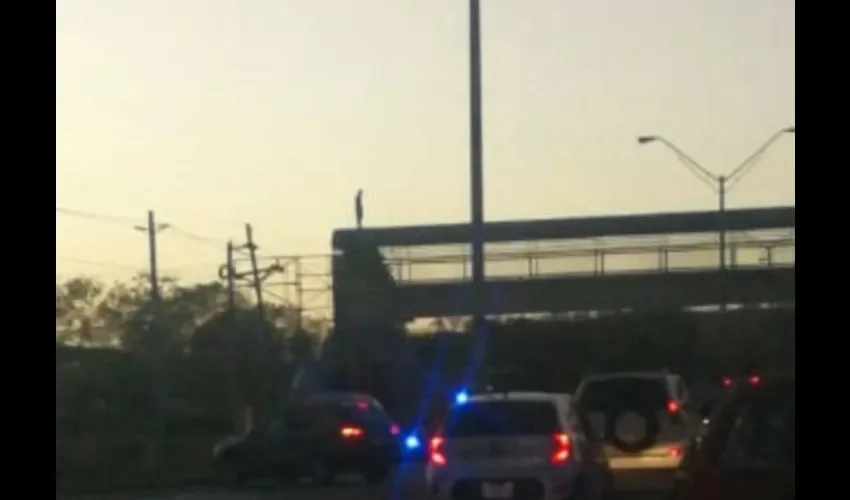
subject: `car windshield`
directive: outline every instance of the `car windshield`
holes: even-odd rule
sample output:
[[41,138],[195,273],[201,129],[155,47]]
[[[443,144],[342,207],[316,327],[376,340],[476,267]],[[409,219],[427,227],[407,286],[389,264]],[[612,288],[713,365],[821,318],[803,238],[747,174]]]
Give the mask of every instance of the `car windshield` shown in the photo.
[[550,402],[526,401],[495,401],[493,402],[473,402],[459,407],[450,414],[446,431],[446,435],[450,437],[463,437],[529,435],[552,434],[558,427],[558,421],[555,406]]
[[593,412],[606,412],[612,409],[614,405],[631,404],[637,404],[660,409],[665,407],[668,397],[663,379],[639,378],[613,378],[609,379],[588,381],[580,391],[577,402],[584,411]]
[[742,407],[737,416],[733,430],[729,436],[723,457],[723,463],[731,466],[750,467],[794,467],[795,459],[795,394],[793,388],[783,387],[773,387],[756,390],[753,398]]

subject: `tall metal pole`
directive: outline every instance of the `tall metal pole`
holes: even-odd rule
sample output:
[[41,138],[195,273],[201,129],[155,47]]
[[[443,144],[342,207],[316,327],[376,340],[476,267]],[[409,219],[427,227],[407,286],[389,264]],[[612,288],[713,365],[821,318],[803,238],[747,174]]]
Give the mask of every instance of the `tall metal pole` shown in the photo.
[[481,61],[480,10],[479,0],[469,0],[469,43],[470,57],[469,61],[470,77],[470,177],[471,263],[472,267],[471,280],[473,307],[474,328],[478,328],[482,323],[486,312],[484,307],[485,265],[484,247],[483,164],[483,155]]
[[726,282],[727,276],[727,231],[726,208],[727,176],[720,176],[717,178],[718,188],[718,204],[719,246],[719,258],[720,280],[721,295],[720,306],[721,312],[725,312],[727,308],[727,286]]
[[661,143],[675,153],[683,164],[698,178],[718,193],[719,274],[721,291],[720,302],[721,311],[725,312],[727,308],[727,293],[726,289],[727,265],[727,224],[726,197],[729,189],[748,173],[762,155],[777,141],[786,134],[795,134],[795,127],[791,126],[779,130],[772,135],[752,153],[726,175],[719,175],[711,172],[663,136],[655,135],[642,136],[638,137],[638,144]]

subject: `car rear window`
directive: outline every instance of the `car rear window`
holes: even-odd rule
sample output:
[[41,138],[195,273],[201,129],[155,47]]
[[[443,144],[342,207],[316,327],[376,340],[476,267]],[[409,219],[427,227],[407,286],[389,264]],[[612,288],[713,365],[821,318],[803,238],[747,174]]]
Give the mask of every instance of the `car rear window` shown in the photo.
[[795,392],[792,386],[784,385],[753,389],[752,395],[740,408],[732,431],[729,435],[722,461],[729,466],[759,467],[794,467],[795,459]]
[[543,401],[494,401],[490,402],[471,402],[456,409],[450,414],[446,427],[445,434],[450,437],[468,437],[530,435],[551,434],[559,428],[556,409],[554,403]]
[[669,396],[666,383],[663,379],[639,378],[614,378],[610,379],[587,381],[578,394],[577,404],[586,412],[606,412],[622,406],[623,404],[662,409],[666,407]]

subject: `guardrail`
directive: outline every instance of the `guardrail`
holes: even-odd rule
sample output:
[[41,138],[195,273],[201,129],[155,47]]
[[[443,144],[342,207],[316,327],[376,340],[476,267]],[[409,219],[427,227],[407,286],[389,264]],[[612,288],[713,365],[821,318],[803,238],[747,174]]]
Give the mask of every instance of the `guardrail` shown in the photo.
[[[649,276],[663,274],[691,274],[711,272],[720,272],[717,267],[682,267],[662,272],[652,269],[626,270],[606,273],[602,275],[591,272],[581,272],[555,273],[533,276],[514,276],[508,275],[488,277],[488,281],[511,282],[531,281],[541,279],[556,279],[596,277],[601,278],[607,276]],[[737,271],[771,270],[792,269],[796,266],[792,263],[783,263],[770,266],[760,265],[746,265],[727,268],[727,272],[733,273]],[[470,279],[455,279],[437,278],[429,279],[425,278],[399,283],[403,285],[432,285],[469,283]]]
[[[497,253],[486,254],[487,264],[516,262],[517,270],[509,273],[488,272],[488,278],[497,280],[579,276],[597,276],[629,274],[653,274],[679,272],[708,271],[719,268],[717,255],[709,255],[707,265],[677,265],[671,260],[701,253],[719,252],[718,242],[663,245],[637,245],[598,249],[578,249],[574,248],[530,250],[526,249],[504,250]],[[387,263],[397,284],[439,282],[460,282],[468,280],[469,257],[458,253],[407,258],[387,259]],[[759,269],[794,266],[795,238],[776,238],[759,240],[741,241],[730,243],[727,250],[727,269]],[[613,257],[632,256],[636,259],[651,257],[655,261],[654,265],[634,265],[634,267],[608,266]],[[541,269],[544,263],[564,264],[572,260],[574,265],[583,258],[575,270],[546,271]],[[427,273],[417,272],[414,278],[414,270],[437,266],[443,267],[442,277],[429,277]],[[446,273],[446,266],[456,267],[452,272]],[[758,255],[754,259],[753,251]]]

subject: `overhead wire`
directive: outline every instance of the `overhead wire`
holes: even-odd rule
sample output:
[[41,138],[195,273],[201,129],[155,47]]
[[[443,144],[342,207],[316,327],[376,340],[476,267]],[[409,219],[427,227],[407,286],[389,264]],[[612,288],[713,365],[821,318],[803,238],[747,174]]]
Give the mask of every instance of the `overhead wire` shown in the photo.
[[64,262],[87,265],[107,267],[136,270],[141,271],[143,270],[143,266],[124,264],[107,261],[103,261],[83,259],[64,257],[57,257],[57,262]]
[[79,210],[70,209],[62,207],[56,207],[56,211],[58,214],[62,214],[97,222],[113,225],[117,225],[123,227],[133,229],[137,219],[131,217],[102,214],[98,213]]

